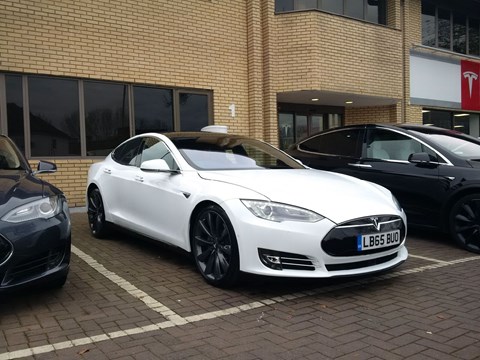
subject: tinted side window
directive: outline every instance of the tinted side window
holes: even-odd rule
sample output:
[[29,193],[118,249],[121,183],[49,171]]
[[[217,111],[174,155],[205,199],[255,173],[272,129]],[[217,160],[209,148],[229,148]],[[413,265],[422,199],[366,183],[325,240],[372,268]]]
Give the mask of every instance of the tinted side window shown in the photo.
[[368,158],[379,159],[386,159],[407,161],[410,154],[424,152],[428,153],[433,161],[437,161],[437,156],[435,152],[418,141],[405,135],[390,130],[376,129],[374,130],[370,130],[367,142],[367,150],[366,154]]
[[170,151],[163,141],[161,141],[155,138],[145,138],[142,147],[141,159],[140,163],[143,163],[145,161],[157,159],[162,159],[166,161],[168,165],[171,170],[176,170],[177,168],[176,164],[172,155]]
[[138,152],[139,146],[143,138],[135,138],[117,147],[112,154],[112,158],[117,162],[123,165],[135,165],[136,156]]
[[299,145],[300,150],[331,155],[338,155],[351,157],[355,157],[357,153],[357,147],[358,141],[361,141],[360,134],[362,130],[356,129],[349,129],[347,130],[342,130],[318,135],[307,140]]

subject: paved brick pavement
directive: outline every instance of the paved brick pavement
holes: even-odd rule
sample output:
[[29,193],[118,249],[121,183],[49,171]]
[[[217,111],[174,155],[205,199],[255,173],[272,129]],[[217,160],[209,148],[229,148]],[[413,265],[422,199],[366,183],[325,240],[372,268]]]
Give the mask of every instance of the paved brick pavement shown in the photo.
[[223,290],[207,285],[196,271],[193,262],[184,253],[123,233],[116,233],[108,240],[96,240],[90,236],[85,213],[72,214],[74,252],[69,278],[63,289],[54,291],[35,290],[0,298],[0,360],[14,358],[39,359],[343,359],[480,359],[480,256],[460,250],[446,238],[437,234],[409,233],[408,246],[411,256],[405,264],[383,275],[349,279],[319,280],[277,279],[249,276],[235,289]]

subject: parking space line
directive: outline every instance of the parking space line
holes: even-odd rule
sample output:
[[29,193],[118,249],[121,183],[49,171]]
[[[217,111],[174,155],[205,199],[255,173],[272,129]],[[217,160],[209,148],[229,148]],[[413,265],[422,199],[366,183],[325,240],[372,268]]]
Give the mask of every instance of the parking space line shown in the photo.
[[446,261],[440,260],[428,257],[421,256],[409,254],[409,257],[420,259],[433,262],[440,263],[449,263]]
[[[152,299],[152,305],[156,305],[156,309],[162,309],[170,316],[174,319],[141,327],[132,328],[94,336],[81,338],[63,342],[3,353],[0,353],[0,360],[11,360],[55,351],[85,345],[92,344],[136,334],[141,334],[205,320],[213,319],[246,311],[256,309],[290,300],[296,300],[305,297],[319,295],[364,284],[374,283],[379,281],[454,265],[471,261],[480,260],[480,256],[475,256],[446,262],[438,260],[433,264],[376,276],[355,281],[351,283],[339,284],[326,286],[315,290],[310,290],[279,296],[269,299],[260,300],[226,309],[214,311],[202,314],[189,316],[184,318],[174,312],[152,298],[125,280],[108,270],[88,255],[72,245],[72,252],[78,256],[99,272],[137,298],[142,293],[144,298]],[[150,300],[146,302],[140,299],[149,306]]]
[[480,259],[480,256],[475,256],[448,261],[441,260],[422,256],[409,254],[409,257],[421,259],[428,261],[444,264],[452,265],[469,261],[474,260]]
[[103,266],[90,256],[76,247],[72,245],[72,252],[85,262],[95,270],[134,297],[140,300],[152,310],[159,313],[167,319],[171,321],[176,325],[182,325],[186,323],[186,320],[167,307],[150,296],[129,282]]
[[130,335],[139,334],[164,329],[178,325],[170,321],[165,321],[163,322],[126,330],[122,330],[109,333],[67,341],[57,343],[49,345],[41,346],[20,350],[0,354],[0,360],[6,360],[17,359],[25,357],[48,353],[53,351],[91,344],[122,337]]

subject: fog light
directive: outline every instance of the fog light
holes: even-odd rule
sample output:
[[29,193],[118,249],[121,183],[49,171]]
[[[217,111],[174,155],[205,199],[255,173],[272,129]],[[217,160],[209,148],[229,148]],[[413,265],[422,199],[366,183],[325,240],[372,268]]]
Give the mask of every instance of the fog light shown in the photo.
[[279,253],[271,250],[263,249],[258,249],[260,259],[263,264],[269,268],[276,270],[283,270],[282,266],[281,257]]
[[266,259],[270,262],[275,264],[279,264],[281,265],[280,257],[279,256],[265,255]]

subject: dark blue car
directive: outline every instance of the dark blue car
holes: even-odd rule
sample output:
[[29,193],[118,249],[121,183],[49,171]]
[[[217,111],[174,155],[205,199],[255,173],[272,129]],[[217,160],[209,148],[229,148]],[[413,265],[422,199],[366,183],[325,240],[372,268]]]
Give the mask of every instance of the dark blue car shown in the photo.
[[36,172],[32,171],[29,165],[13,142],[7,136],[0,136],[0,293],[33,285],[38,285],[52,287],[61,287],[66,281],[69,269],[71,246],[71,224],[67,202],[65,197],[59,189],[35,176],[35,174],[56,171],[56,166],[52,163],[40,161]]

